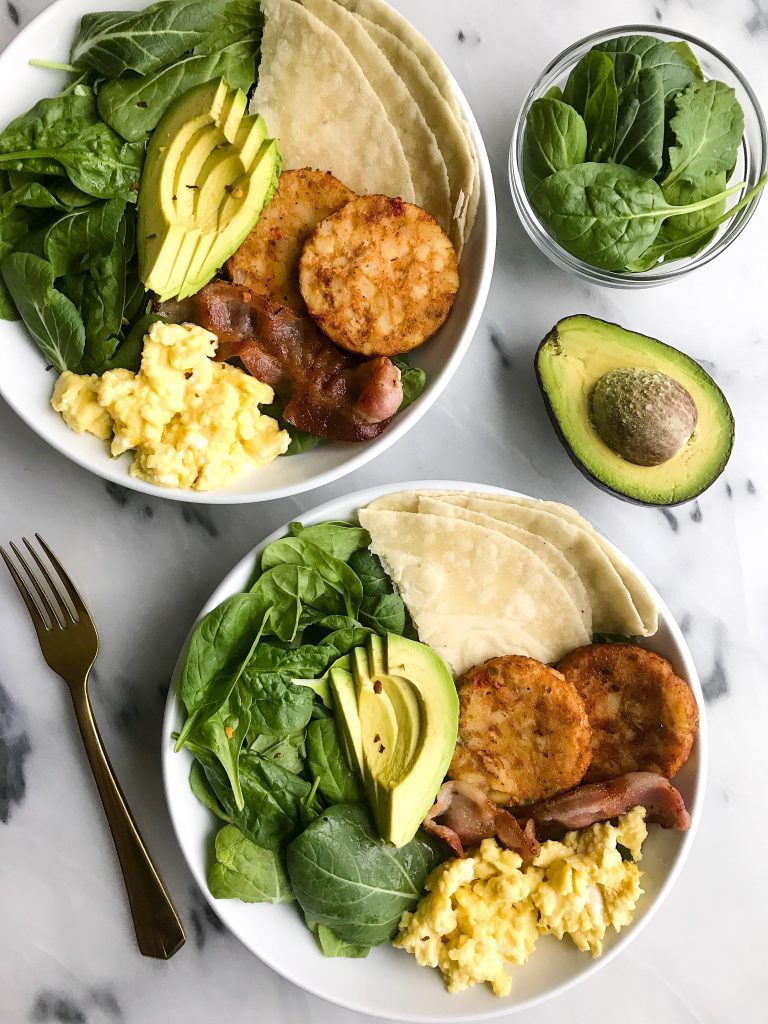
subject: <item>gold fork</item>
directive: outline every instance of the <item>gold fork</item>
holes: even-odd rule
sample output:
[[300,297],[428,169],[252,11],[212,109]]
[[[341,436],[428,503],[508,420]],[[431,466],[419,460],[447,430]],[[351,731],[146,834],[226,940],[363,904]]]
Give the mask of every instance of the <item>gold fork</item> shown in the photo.
[[10,546],[26,578],[26,582],[12,560],[0,546],[0,552],[28,609],[46,662],[67,684],[84,745],[106,814],[125,882],[140,952],[146,956],[169,960],[187,940],[182,924],[145,846],[107,757],[93,716],[88,694],[88,675],[98,653],[98,635],[96,627],[77,589],[53,552],[40,535],[36,538],[69,597],[71,608],[35,548],[23,537],[23,542],[49,589],[48,594],[13,541]]

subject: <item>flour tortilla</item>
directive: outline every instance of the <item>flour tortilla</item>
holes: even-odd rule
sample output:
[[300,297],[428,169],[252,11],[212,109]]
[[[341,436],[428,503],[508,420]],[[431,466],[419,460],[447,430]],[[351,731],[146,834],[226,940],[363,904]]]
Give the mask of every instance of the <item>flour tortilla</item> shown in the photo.
[[556,547],[571,564],[587,589],[592,611],[592,629],[597,632],[633,635],[653,635],[657,628],[657,612],[652,597],[639,579],[627,570],[620,572],[618,555],[588,522],[567,506],[503,494],[436,491],[396,492],[376,500],[368,507],[374,509],[395,509],[401,511],[418,511],[420,498],[438,499],[491,517],[534,533]]
[[265,19],[258,84],[250,106],[264,117],[271,135],[277,137],[285,168],[312,167],[330,171],[355,192],[398,196],[408,202],[415,202],[415,191],[404,149],[379,97],[339,36],[295,0],[263,0],[262,7]]
[[372,534],[371,550],[379,557],[405,603],[422,640],[422,618],[429,628],[433,643],[438,641],[451,670],[458,674],[475,664],[474,645],[466,649],[462,619],[470,619],[468,626],[476,625],[478,619],[486,619],[490,635],[496,632],[495,648],[489,656],[510,653],[511,647],[532,657],[529,649],[523,649],[526,635],[535,640],[537,654],[546,662],[557,661],[573,649],[590,641],[578,610],[562,588],[555,590],[550,586],[551,573],[529,549],[509,537],[467,521],[420,513],[373,510],[369,508],[359,511],[360,524]]
[[526,547],[542,562],[549,575],[549,585],[554,590],[562,589],[565,597],[579,612],[588,636],[592,636],[592,608],[586,588],[573,567],[558,548],[536,534],[512,524],[502,522],[487,515],[430,496],[420,496],[418,507],[419,512],[459,519],[502,533]]
[[592,524],[571,507],[557,502],[532,499],[519,497],[508,500],[530,507],[539,507],[561,518],[582,528],[592,535],[613,565],[630,594],[645,627],[644,635],[650,636],[656,633],[658,626],[658,610],[655,599],[639,576],[627,567],[616,548],[594,528]]
[[[459,131],[463,135],[471,160],[468,177],[460,195],[453,196],[457,203],[454,213],[461,238],[460,248],[469,238],[474,222],[479,201],[479,165],[471,135],[455,95],[451,76],[439,55],[421,34],[402,16],[382,0],[337,0],[343,7],[375,24],[412,52],[418,63],[449,107]],[[396,54],[392,64],[401,75],[406,74]],[[450,172],[449,161],[443,149],[444,156]],[[443,144],[441,138],[436,132],[442,150]]]
[[447,168],[434,134],[412,94],[387,57],[357,18],[334,0],[300,0],[301,4],[342,40],[384,106],[388,119],[396,131],[405,155],[413,182],[416,204],[431,213],[446,232],[450,232],[452,215],[451,199]]
[[[450,668],[455,677],[499,654],[517,654],[533,658],[546,664],[550,656],[550,648],[533,639],[527,632],[507,619],[497,619],[459,615],[452,615],[431,611],[424,611],[420,614],[418,630],[420,640],[435,650]],[[455,642],[457,636],[461,636],[461,648],[458,654]]]

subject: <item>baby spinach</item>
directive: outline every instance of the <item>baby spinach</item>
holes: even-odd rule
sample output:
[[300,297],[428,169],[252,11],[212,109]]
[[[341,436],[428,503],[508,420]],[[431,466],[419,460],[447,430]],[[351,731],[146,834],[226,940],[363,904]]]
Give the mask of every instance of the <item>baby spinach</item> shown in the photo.
[[313,934],[320,949],[324,956],[334,958],[366,958],[370,951],[370,946],[358,945],[346,942],[342,939],[328,927],[317,922],[305,915],[305,922],[307,927]]
[[630,168],[620,165],[585,163],[559,172],[541,182],[533,193],[532,202],[556,241],[574,255],[597,267],[608,270],[621,270],[644,252],[654,241],[663,220],[670,216],[693,213],[715,205],[725,197],[740,189],[740,184],[722,194],[677,207],[668,203],[659,185],[652,179],[645,178]]
[[291,681],[295,677],[313,678],[322,675],[329,663],[339,657],[335,649],[309,645],[283,651],[263,641],[257,647],[242,674],[242,684],[249,692],[251,700],[251,720],[253,731],[282,737],[306,727],[310,719],[314,695],[307,688],[294,686]]
[[575,109],[583,118],[587,132],[587,158],[591,161],[607,160],[613,150],[618,109],[618,91],[615,79],[613,61],[605,54],[595,51],[590,51],[582,57],[570,73],[563,91],[563,101]]
[[215,19],[221,16],[223,5],[215,0],[163,0],[137,12],[105,12],[84,15],[70,52],[70,61],[75,68],[92,70],[105,79],[116,78],[129,71],[145,74],[157,70],[192,49],[207,36]]
[[314,544],[303,534],[285,537],[268,546],[262,554],[262,569],[266,570],[279,566],[296,565],[314,571],[326,581],[340,596],[344,602],[346,614],[355,618],[363,596],[362,585],[354,571],[344,562]]
[[302,774],[304,770],[304,759],[306,755],[306,739],[304,727],[284,736],[276,736],[266,733],[257,733],[249,742],[250,749],[255,751],[270,760],[278,761],[282,767],[295,774]]
[[531,190],[542,180],[552,174],[567,167],[584,162],[587,149],[587,128],[581,115],[572,107],[557,99],[545,97],[534,101],[527,114],[524,141],[523,169],[527,188]]
[[46,230],[43,236],[42,245],[45,256],[52,265],[56,277],[77,273],[92,268],[111,253],[115,245],[126,204],[123,199],[113,199],[76,210],[59,217]]
[[361,527],[342,522],[329,521],[305,527],[300,522],[294,522],[289,525],[289,534],[296,537],[300,536],[312,543],[335,558],[345,562],[358,550],[366,548],[370,543],[370,535]]
[[671,146],[668,154],[669,170],[663,183],[669,185],[680,180],[699,182],[707,175],[722,172],[730,173],[735,164],[738,150],[744,132],[744,115],[733,88],[713,79],[706,82],[696,81],[674,98],[675,112],[670,121],[670,127],[675,139],[675,145]]
[[20,252],[5,256],[0,266],[6,287],[28,331],[49,363],[60,373],[71,367],[77,366],[82,356],[85,344],[85,329],[81,318],[72,301],[54,287],[54,272],[51,263],[32,254]]
[[338,804],[324,810],[287,848],[288,873],[295,896],[307,917],[329,928],[343,941],[357,945],[377,945],[387,942],[396,931],[402,913],[414,907],[421,895],[427,876],[444,856],[436,842],[420,830],[411,842],[398,849],[377,836],[366,810],[360,804]]
[[667,43],[671,48],[685,63],[696,79],[703,80],[704,77],[702,69],[698,61],[689,44],[683,40],[680,40]]
[[397,411],[401,412],[414,402],[420,395],[426,385],[427,375],[423,369],[411,366],[407,358],[403,356],[393,356],[392,361],[401,373],[401,381],[403,396],[401,403]]
[[206,776],[202,762],[195,759],[192,763],[189,774],[189,783],[191,791],[201,804],[222,820],[229,822],[230,818],[222,808]]
[[640,71],[622,91],[620,97],[612,158],[614,162],[623,164],[649,177],[654,177],[662,166],[665,130],[665,107],[663,85],[660,72],[655,68],[647,68]]
[[657,69],[661,76],[662,87],[667,100],[691,83],[697,77],[690,64],[690,58],[670,44],[653,36],[632,34],[615,38],[596,45],[592,50],[606,54],[615,60],[625,53],[639,57],[641,69]]
[[359,578],[363,588],[363,597],[359,614],[360,623],[383,635],[388,632],[402,634],[406,624],[406,615],[405,606],[401,598],[394,592],[391,581],[378,558],[366,549],[357,551],[349,560],[349,565]]
[[293,900],[290,884],[279,856],[273,851],[260,847],[247,838],[235,825],[225,825],[216,835],[214,847],[215,860],[208,873],[208,884],[210,892],[215,898],[226,899],[235,898],[247,903],[287,903]]
[[313,720],[308,726],[306,735],[307,749],[307,764],[312,778],[317,781],[319,792],[329,804],[344,803],[355,803],[365,799],[365,795],[356,773],[348,762],[338,736],[335,723],[332,718]]

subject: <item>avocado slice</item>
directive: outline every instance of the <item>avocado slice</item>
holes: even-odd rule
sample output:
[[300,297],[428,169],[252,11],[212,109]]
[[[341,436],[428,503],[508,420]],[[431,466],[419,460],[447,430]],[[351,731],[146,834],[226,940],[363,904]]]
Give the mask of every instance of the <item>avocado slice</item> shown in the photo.
[[[373,634],[364,648],[356,648],[350,656],[351,671],[332,669],[330,673],[337,721],[358,765],[380,835],[399,847],[412,839],[433,801],[446,772],[455,748],[458,726],[458,696],[451,675],[439,656],[426,645],[391,634],[383,638]],[[354,700],[350,690],[350,680],[354,689]]]
[[594,484],[624,499],[640,504],[668,506],[690,501],[708,488],[725,469],[734,443],[734,422],[732,412],[721,390],[701,366],[684,353],[655,339],[586,315],[575,315],[559,321],[538,347],[535,359],[537,379],[551,420],[571,460]]
[[267,138],[267,127],[259,115],[247,115],[247,98],[241,90],[231,88],[222,78],[194,87],[171,104],[150,139],[140,185],[138,204],[138,242],[140,278],[147,288],[157,293],[160,302],[178,295],[181,299],[201,289],[248,235],[275,189],[282,163],[276,141]]

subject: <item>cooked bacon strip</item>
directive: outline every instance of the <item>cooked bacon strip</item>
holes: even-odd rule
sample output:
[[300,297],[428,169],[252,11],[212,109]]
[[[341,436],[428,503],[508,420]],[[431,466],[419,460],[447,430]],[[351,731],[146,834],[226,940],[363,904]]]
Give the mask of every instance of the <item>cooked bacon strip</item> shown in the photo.
[[306,432],[340,441],[368,440],[379,435],[399,408],[403,396],[400,371],[387,357],[376,357],[362,361],[340,350],[319,332],[309,317],[241,286],[215,280],[187,299],[159,304],[158,312],[175,322],[192,322],[217,335],[219,342],[216,359],[223,360],[238,357],[251,375],[268,384],[286,401],[283,414],[287,422]]
[[681,795],[665,777],[652,772],[633,772],[608,781],[580,786],[568,792],[513,811],[516,817],[527,825],[534,821],[538,834],[548,833],[554,829],[579,829],[620,816],[639,804],[646,808],[646,821],[659,824],[663,827],[683,831],[690,827],[690,818]]
[[533,860],[539,850],[531,822],[523,829],[515,818],[507,811],[490,800],[483,790],[469,783],[460,781],[450,781],[443,784],[437,795],[435,803],[423,822],[424,830],[445,841],[458,857],[464,857],[465,847],[477,846],[483,839],[495,836],[501,845],[518,853],[526,862]]

